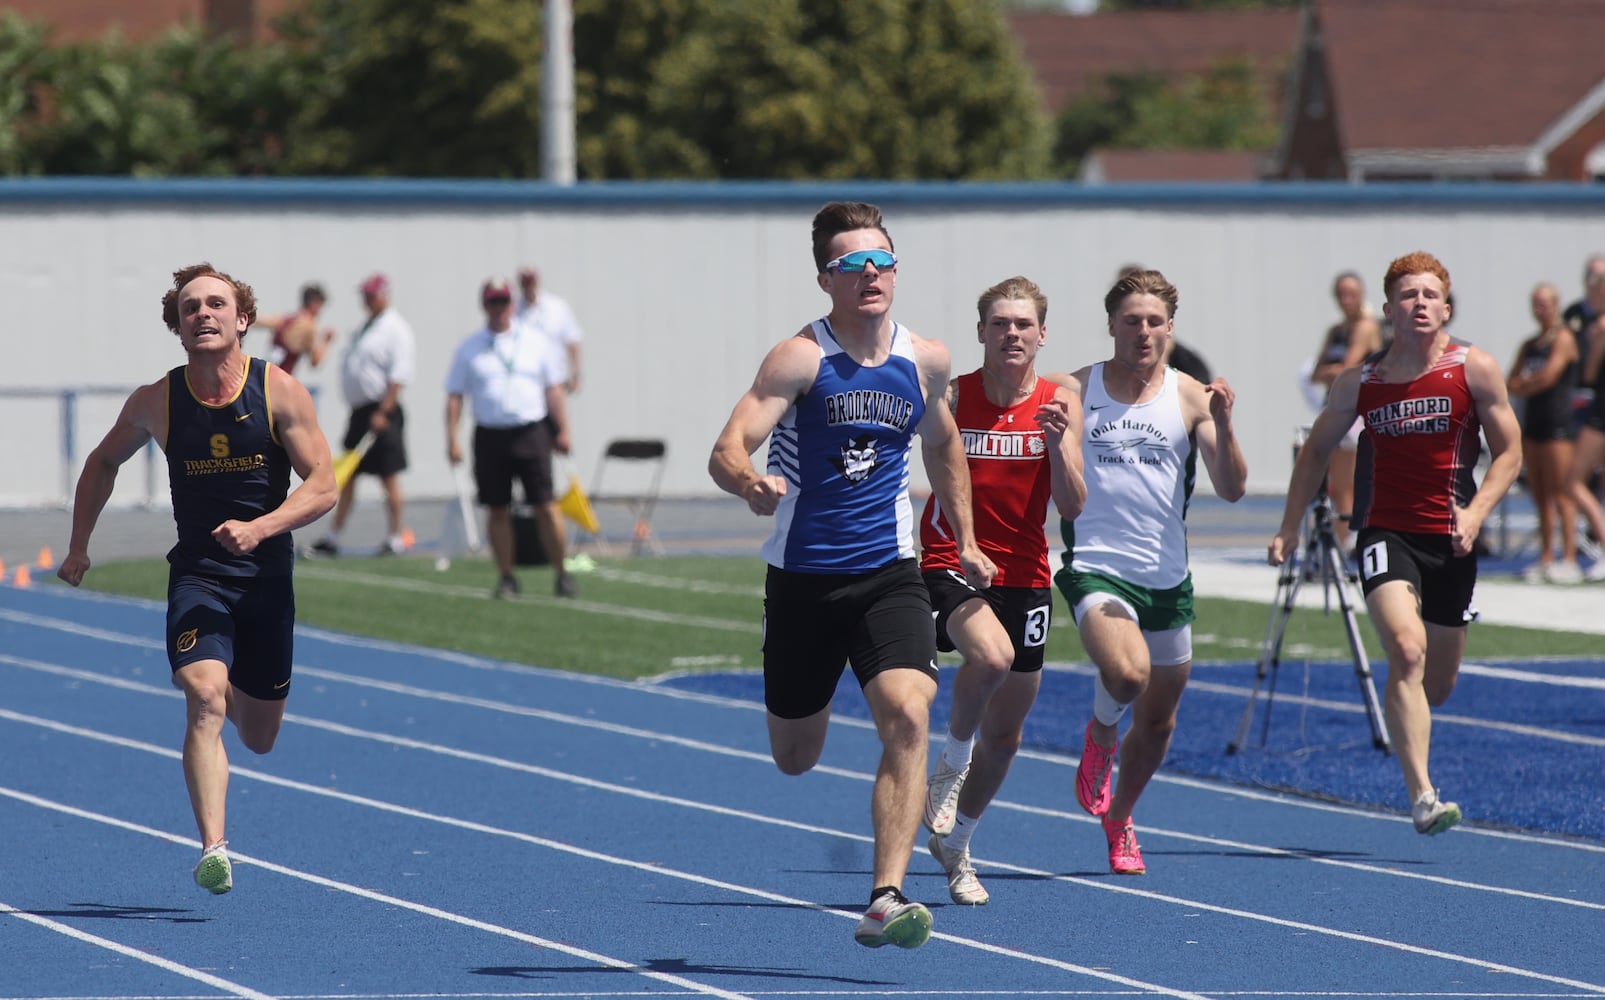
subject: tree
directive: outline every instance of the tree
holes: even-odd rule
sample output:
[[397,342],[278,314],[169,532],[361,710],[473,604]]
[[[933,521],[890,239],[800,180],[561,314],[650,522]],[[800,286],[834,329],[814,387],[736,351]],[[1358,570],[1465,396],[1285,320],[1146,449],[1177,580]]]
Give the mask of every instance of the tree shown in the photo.
[[[788,0],[680,0],[671,15],[640,12],[631,0],[581,0],[576,7],[577,80],[584,80],[598,98],[583,109],[581,171],[588,176],[661,177],[901,178],[1032,177],[1046,174],[1047,145],[1028,67],[1016,55],[997,4],[970,0],[870,0],[831,2]],[[592,49],[605,27],[615,45],[652,54],[633,62],[651,75],[630,81],[629,70],[610,58],[611,72],[587,76]]]
[[53,174],[211,175],[271,172],[276,160],[270,139],[283,131],[283,116],[273,117],[271,109],[288,107],[289,99],[281,89],[275,50],[249,52],[204,36],[194,25],[174,30],[148,45],[132,45],[115,36],[52,50],[45,87],[47,93],[33,130],[41,171]]
[[1081,161],[1090,151],[1101,146],[1120,145],[1120,136],[1136,118],[1138,105],[1153,95],[1163,92],[1169,85],[1161,75],[1151,72],[1109,75],[1103,79],[1101,91],[1091,89],[1066,105],[1061,111],[1055,125],[1054,160],[1066,177],[1078,173]]
[[1135,102],[1133,119],[1118,137],[1119,144],[1130,148],[1167,149],[1214,149],[1248,151],[1269,149],[1277,142],[1279,127],[1252,60],[1242,56],[1223,59],[1201,75],[1182,80],[1173,86],[1141,95]]
[[39,172],[42,166],[37,155],[37,135],[41,97],[46,92],[49,73],[49,54],[44,26],[26,21],[12,12],[0,13],[0,174],[27,174]]
[[291,173],[415,176],[531,177],[539,175],[540,4],[526,0],[434,0],[426,5],[407,0],[313,0],[283,24],[285,36],[301,55],[300,72],[311,82],[286,151],[286,165]]
[[1255,151],[1273,148],[1280,133],[1273,107],[1251,59],[1231,56],[1210,67],[1204,74],[1171,82],[1153,73],[1108,76],[1102,93],[1084,95],[1064,108],[1056,123],[1055,159],[1066,176],[1075,174],[1087,153],[1100,146],[1131,149],[1205,149]]
[[0,174],[229,175],[274,171],[276,146],[293,102],[285,89],[279,49],[248,52],[206,36],[194,25],[175,29],[146,45],[133,45],[112,34],[91,42],[48,47],[45,27],[7,15],[0,18]]
[[588,179],[712,176],[711,168],[697,147],[662,118],[663,99],[659,87],[665,61],[688,46],[699,27],[715,19],[714,0],[659,0],[649,5],[626,0],[578,0],[574,12],[576,155],[579,175]]
[[[141,48],[110,40],[43,53],[26,33],[0,33],[0,67],[39,65],[35,87],[25,71],[2,79],[0,116],[0,158],[11,149],[9,167],[62,173],[363,175],[493,177],[540,177],[541,4],[534,0],[310,0],[277,24],[277,39],[243,48],[188,30]],[[574,0],[578,169],[585,178],[1027,178],[1047,175],[1048,143],[1029,69],[1012,44],[997,0]],[[48,115],[35,106],[40,89],[50,95]]]

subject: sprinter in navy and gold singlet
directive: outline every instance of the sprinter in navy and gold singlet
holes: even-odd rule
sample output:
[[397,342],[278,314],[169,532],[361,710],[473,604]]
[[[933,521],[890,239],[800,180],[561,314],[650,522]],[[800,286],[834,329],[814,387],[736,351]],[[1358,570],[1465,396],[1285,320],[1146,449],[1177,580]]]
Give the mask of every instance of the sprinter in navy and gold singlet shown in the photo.
[[[930,911],[900,892],[923,807],[929,710],[936,691],[936,652],[929,597],[915,562],[909,462],[913,435],[919,433],[927,476],[946,513],[963,570],[978,588],[991,583],[992,565],[973,537],[967,462],[952,414],[941,402],[951,372],[947,350],[889,319],[898,263],[878,208],[862,203],[830,203],[813,220],[813,246],[818,286],[831,297],[831,312],[770,350],[714,446],[709,472],[721,489],[743,498],[755,514],[776,517],[775,532],[762,551],[769,565],[765,599],[764,679],[772,757],[786,775],[812,769],[822,751],[837,681],[849,662],[868,701],[884,748],[872,798],[875,843],[871,902],[854,935],[861,945],[918,947],[930,936]],[[750,456],[767,437],[771,442],[766,475],[758,472]]]
[[[77,587],[89,568],[88,543],[123,463],[154,439],[165,451],[178,541],[171,551],[166,644],[175,686],[185,693],[187,726],[182,761],[203,849],[194,881],[214,893],[228,892],[233,882],[224,833],[228,763],[222,740],[223,719],[233,719],[243,745],[259,754],[272,750],[283,718],[290,680],[294,610],[291,531],[316,519],[333,507],[336,496],[330,453],[308,391],[281,368],[243,354],[239,341],[256,316],[252,289],[203,263],[179,270],[163,300],[163,321],[181,340],[189,362],[131,394],[112,429],[88,457],[76,491],[71,541],[57,576]],[[301,486],[289,491],[290,470],[302,477]]]

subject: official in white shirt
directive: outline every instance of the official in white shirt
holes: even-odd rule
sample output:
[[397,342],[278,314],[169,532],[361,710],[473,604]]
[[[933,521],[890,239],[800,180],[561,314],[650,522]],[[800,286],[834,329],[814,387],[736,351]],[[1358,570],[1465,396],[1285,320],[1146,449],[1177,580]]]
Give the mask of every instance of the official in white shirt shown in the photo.
[[518,276],[521,297],[517,309],[517,322],[533,326],[561,348],[566,368],[564,377],[566,390],[571,394],[578,392],[581,367],[581,345],[584,335],[575,313],[567,301],[550,292],[539,289],[539,277],[536,269],[525,267],[520,270]]
[[458,343],[447,377],[446,431],[449,460],[455,467],[463,458],[458,432],[465,396],[471,400],[473,422],[473,468],[479,503],[487,509],[487,534],[500,576],[494,595],[509,598],[520,593],[514,569],[514,537],[511,510],[513,480],[521,482],[525,501],[534,509],[537,530],[549,562],[555,568],[555,593],[566,598],[576,596],[576,583],[564,567],[565,533],[553,485],[552,452],[569,453],[570,440],[566,409],[565,362],[553,342],[526,324],[515,322],[512,286],[502,277],[484,282],[480,295],[487,322]]
[[[402,390],[414,377],[416,346],[412,327],[391,305],[391,285],[384,274],[373,274],[359,286],[369,316],[343,351],[341,385],[351,412],[343,443],[345,450],[356,448],[369,431],[375,435],[355,472],[379,476],[385,493],[389,534],[379,550],[382,555],[403,552],[407,546],[403,522],[403,502],[400,475],[409,466],[404,437],[405,413],[401,404]],[[354,500],[355,474],[342,486],[332,531],[312,547],[312,554],[335,556],[340,553],[340,535],[348,520]]]

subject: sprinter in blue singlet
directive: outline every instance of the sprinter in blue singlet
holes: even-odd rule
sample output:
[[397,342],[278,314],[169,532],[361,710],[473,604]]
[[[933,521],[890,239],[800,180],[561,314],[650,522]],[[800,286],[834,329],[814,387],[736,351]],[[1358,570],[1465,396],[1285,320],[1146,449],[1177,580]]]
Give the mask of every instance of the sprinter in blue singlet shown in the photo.
[[[799,775],[814,766],[822,752],[837,682],[849,663],[868,701],[884,748],[872,801],[875,847],[870,904],[854,935],[861,945],[918,947],[930,936],[930,911],[900,892],[923,807],[929,709],[936,692],[936,650],[929,598],[915,560],[909,462],[914,433],[920,434],[926,475],[952,526],[964,569],[978,587],[989,584],[993,567],[973,539],[967,462],[952,414],[941,402],[951,372],[947,350],[889,319],[898,262],[878,207],[837,201],[823,207],[813,221],[813,249],[818,285],[832,299],[830,312],[771,349],[715,444],[709,472],[721,489],[744,499],[755,514],[775,517],[775,531],[762,550],[767,564],[764,653],[765,694],[772,756],[784,774]],[[750,457],[767,437],[770,443],[766,472],[760,474]]]

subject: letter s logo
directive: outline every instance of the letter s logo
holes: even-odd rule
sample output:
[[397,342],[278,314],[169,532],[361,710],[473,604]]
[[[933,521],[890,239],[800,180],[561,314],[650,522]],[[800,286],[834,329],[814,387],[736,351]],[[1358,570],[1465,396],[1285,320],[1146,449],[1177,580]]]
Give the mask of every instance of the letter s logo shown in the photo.
[[213,434],[210,439],[210,447],[211,453],[214,458],[225,458],[229,456],[230,452],[228,439],[226,435],[222,434]]

